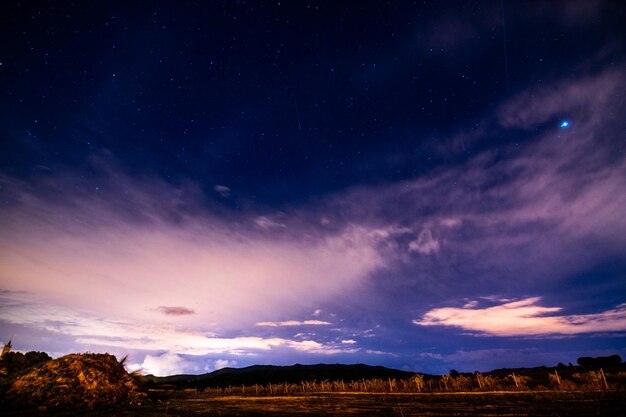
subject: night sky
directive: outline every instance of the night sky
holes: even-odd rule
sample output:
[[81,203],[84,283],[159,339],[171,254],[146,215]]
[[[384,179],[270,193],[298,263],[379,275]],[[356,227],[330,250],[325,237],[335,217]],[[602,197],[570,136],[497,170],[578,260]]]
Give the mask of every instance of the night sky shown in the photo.
[[365,363],[433,373],[575,362],[579,356],[626,354],[626,6],[621,1],[327,1],[205,2],[2,2],[0,12],[0,339],[20,351],[41,350],[54,356],[87,351],[129,355],[130,368],[156,374],[201,373],[229,366],[306,363]]

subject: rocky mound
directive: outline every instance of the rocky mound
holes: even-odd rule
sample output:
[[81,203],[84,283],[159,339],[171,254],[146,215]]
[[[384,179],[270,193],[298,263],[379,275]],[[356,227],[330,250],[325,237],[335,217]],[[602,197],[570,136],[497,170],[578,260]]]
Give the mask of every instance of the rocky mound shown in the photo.
[[30,407],[36,408],[42,411],[52,409],[89,409],[119,405],[139,405],[147,399],[146,394],[141,391],[133,378],[126,371],[122,363],[118,362],[114,356],[109,354],[71,354],[45,363],[18,377],[12,384],[5,397],[10,406]]

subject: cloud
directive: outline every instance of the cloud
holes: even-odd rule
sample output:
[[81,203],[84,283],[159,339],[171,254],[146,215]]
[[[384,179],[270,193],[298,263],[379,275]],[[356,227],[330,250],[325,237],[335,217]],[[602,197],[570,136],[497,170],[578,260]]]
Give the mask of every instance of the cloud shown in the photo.
[[237,361],[231,360],[221,359],[219,359],[215,361],[214,366],[214,370],[217,370],[222,369],[228,367],[233,367],[237,365]]
[[378,350],[377,350],[368,349],[364,352],[371,355],[393,355],[392,353]]
[[418,357],[423,358],[430,359],[434,359],[439,360],[443,359],[443,356],[441,354],[437,353],[426,352],[422,352],[418,354]]
[[[459,164],[443,166],[419,177],[380,186],[360,186],[334,196],[329,204],[334,213],[350,213],[349,218],[384,225],[385,221],[413,232],[392,235],[388,242],[396,242],[391,259],[401,257],[410,278],[396,277],[404,284],[444,299],[453,295],[460,298],[485,288],[497,292],[524,292],[528,285],[540,286],[558,282],[612,258],[623,258],[626,253],[626,217],[622,214],[626,203],[626,161],[623,157],[622,134],[626,126],[620,115],[626,110],[626,101],[617,93],[625,88],[626,72],[609,69],[574,79],[566,79],[547,87],[532,88],[513,97],[502,105],[497,113],[498,123],[487,122],[498,134],[519,138],[518,143],[483,149]],[[557,122],[563,114],[572,120],[572,128],[559,130]],[[400,255],[402,247],[412,252],[431,256],[405,257]]]
[[438,241],[434,239],[431,230],[427,229],[423,229],[420,233],[417,240],[415,240],[409,243],[409,250],[413,252],[417,252],[424,255],[429,255],[438,252],[440,248],[440,245]]
[[179,373],[190,366],[190,363],[175,353],[165,353],[161,355],[153,355],[147,354],[145,357],[143,362],[140,366],[141,371],[147,374],[151,374],[157,376],[165,376],[174,375]]
[[195,314],[195,311],[191,309],[185,307],[175,306],[159,306],[156,310],[166,315],[175,316],[181,316],[186,315]]
[[278,229],[282,229],[287,227],[286,224],[275,221],[265,216],[260,216],[255,219],[255,224],[261,229],[265,230]]
[[230,197],[231,193],[231,189],[228,187],[223,185],[219,185],[219,184],[214,186],[214,190],[218,193],[223,197],[225,198]]
[[444,355],[437,355],[439,359],[447,362],[466,363],[489,360],[500,359],[504,362],[508,359],[510,361],[513,356],[532,353],[537,354],[537,349],[527,349],[515,350],[504,348],[492,348],[490,349],[466,350],[459,350],[453,353]]
[[[327,345],[313,340],[299,341],[276,337],[268,338],[257,336],[225,337],[209,337],[193,332],[180,331],[167,334],[162,337],[153,337],[152,339],[138,340],[135,335],[122,333],[120,337],[115,340],[109,340],[94,335],[78,338],[78,342],[83,344],[105,346],[142,350],[161,350],[167,347],[182,354],[195,355],[223,354],[240,355],[258,354],[264,352],[280,350],[299,352],[320,355],[333,355],[343,353],[349,353],[353,351],[332,345]],[[178,336],[180,340],[173,340]]]
[[607,70],[598,75],[590,75],[583,78],[558,81],[548,86],[526,91],[520,94],[501,107],[499,114],[500,123],[507,128],[513,127],[529,130],[540,124],[562,117],[567,117],[575,122],[579,120],[588,123],[597,123],[601,120],[606,120],[606,115],[601,114],[606,108],[617,104],[620,99],[619,91],[624,91],[624,81],[621,69]]
[[[114,162],[97,160],[105,193],[94,192],[86,183],[71,189],[65,186],[71,175],[62,173],[43,177],[37,183],[26,183],[0,174],[1,189],[5,203],[0,210],[0,288],[46,294],[60,304],[104,315],[114,311],[121,317],[138,320],[149,320],[155,306],[183,306],[196,314],[177,315],[181,324],[197,325],[205,332],[217,323],[223,328],[237,328],[255,323],[251,317],[273,321],[274,317],[307,312],[325,300],[356,286],[388,262],[378,248],[385,239],[374,235],[368,225],[348,224],[324,232],[306,223],[307,213],[296,212],[288,216],[293,223],[289,230],[278,225],[279,234],[270,229],[275,222],[265,221],[252,211],[237,219],[218,215],[219,208],[212,207],[195,185],[183,185],[178,189],[154,179],[131,178],[120,173]],[[249,227],[250,223],[262,225],[261,231]]]
[[462,224],[460,219],[452,218],[444,218],[439,221],[441,225],[449,228],[453,228],[458,227]]
[[289,321],[271,322],[258,322],[255,324],[256,326],[279,327],[285,327],[285,326],[289,327],[296,326],[313,325],[317,326],[322,325],[322,326],[327,325],[331,325],[332,323],[324,321],[316,320],[306,320],[302,321],[290,320]]
[[356,341],[351,339],[346,339],[348,340],[342,340],[341,343],[344,344],[354,344],[358,343]]
[[468,303],[462,308],[448,307],[432,309],[420,319],[412,321],[417,325],[424,326],[454,326],[477,334],[497,336],[539,336],[572,335],[588,333],[619,332],[626,332],[626,304],[620,304],[615,308],[600,313],[569,315],[557,315],[562,309],[558,307],[545,307],[538,305],[541,297],[533,297],[489,307],[475,308],[478,304]]
[[[324,355],[343,353],[350,351],[335,344],[327,344],[312,340],[300,341],[277,337],[246,336],[220,337],[213,333],[204,332],[167,323],[161,322],[106,318],[54,304],[38,296],[26,293],[18,293],[3,291],[0,295],[0,323],[7,323],[24,326],[28,328],[48,331],[58,336],[72,336],[75,342],[83,347],[83,350],[93,350],[94,346],[100,348],[116,348],[139,351],[165,351],[179,355],[194,355],[227,354],[238,355],[259,353],[278,349]],[[173,361],[175,357],[167,356],[163,360]]]

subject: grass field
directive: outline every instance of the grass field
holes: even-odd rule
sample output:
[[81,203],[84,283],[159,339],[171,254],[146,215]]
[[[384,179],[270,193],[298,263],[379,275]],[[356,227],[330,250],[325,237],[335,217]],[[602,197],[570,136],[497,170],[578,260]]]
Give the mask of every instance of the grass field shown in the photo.
[[[240,416],[244,417],[263,416],[402,416],[583,416],[626,416],[626,398],[623,392],[605,392],[502,392],[480,393],[398,394],[340,393],[271,396],[253,396],[229,395],[201,397],[193,394],[171,393],[160,393],[151,404],[140,407],[80,413],[84,416],[165,417],[218,416]],[[65,417],[76,414],[72,412],[48,414]],[[15,411],[12,415],[30,416],[37,415]]]

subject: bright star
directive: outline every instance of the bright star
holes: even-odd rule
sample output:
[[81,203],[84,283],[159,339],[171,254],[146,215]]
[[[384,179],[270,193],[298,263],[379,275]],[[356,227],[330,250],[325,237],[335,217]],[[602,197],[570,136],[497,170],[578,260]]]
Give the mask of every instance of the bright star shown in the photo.
[[570,123],[569,121],[565,120],[561,122],[560,126],[561,128],[565,128],[569,127]]

